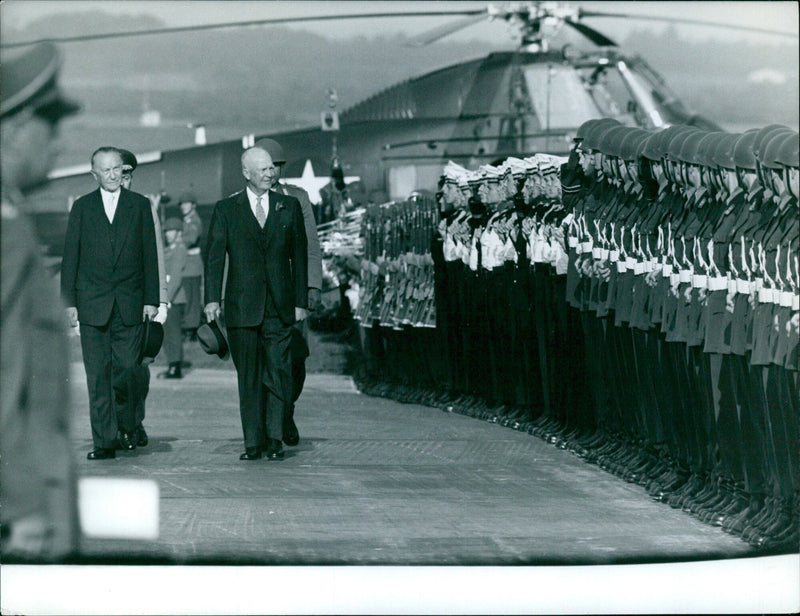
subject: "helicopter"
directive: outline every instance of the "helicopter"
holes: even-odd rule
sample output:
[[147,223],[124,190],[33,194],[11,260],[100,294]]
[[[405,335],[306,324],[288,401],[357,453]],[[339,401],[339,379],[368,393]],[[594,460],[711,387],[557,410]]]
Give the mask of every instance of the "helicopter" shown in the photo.
[[[218,25],[229,27],[383,16],[450,15],[455,20],[414,37],[411,44],[423,46],[486,20],[506,22],[515,34],[516,48],[447,66],[395,84],[338,113],[334,91],[322,126],[257,135],[180,149],[136,153],[139,159],[134,190],[155,194],[170,186],[190,187],[198,200],[201,216],[208,217],[215,202],[241,188],[240,158],[242,150],[264,136],[279,140],[287,159],[283,175],[289,182],[310,187],[314,196],[338,169],[360,190],[365,201],[379,202],[404,198],[416,189],[433,189],[448,159],[468,167],[496,163],[510,156],[522,157],[536,153],[567,154],[579,125],[592,118],[611,117],[625,125],[653,129],[680,123],[718,131],[717,123],[688,109],[660,75],[640,56],[627,53],[610,38],[585,21],[600,18],[644,18],[638,15],[590,10],[557,2],[517,2],[471,10],[359,14],[271,19]],[[36,195],[37,225],[51,253],[59,254],[70,201],[87,191],[88,164],[52,172],[50,182]],[[588,50],[569,45],[557,49],[553,42],[563,30],[575,31],[591,44]],[[138,35],[135,31],[62,38],[62,42]],[[648,19],[720,26],[692,19],[644,17]],[[164,28],[143,33],[153,35],[204,27],[191,26],[183,28]],[[331,171],[319,177],[308,169]],[[765,31],[741,26],[742,30]]]

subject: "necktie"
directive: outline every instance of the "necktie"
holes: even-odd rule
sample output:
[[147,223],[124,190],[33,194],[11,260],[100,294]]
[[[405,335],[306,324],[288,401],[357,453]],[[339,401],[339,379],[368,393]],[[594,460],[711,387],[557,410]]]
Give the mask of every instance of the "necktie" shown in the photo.
[[109,195],[107,204],[106,205],[106,214],[108,219],[110,223],[113,223],[116,207],[116,200],[114,195]]
[[256,210],[256,217],[260,227],[263,228],[265,224],[266,220],[266,213],[262,205],[262,201],[263,197],[259,196],[257,199]]

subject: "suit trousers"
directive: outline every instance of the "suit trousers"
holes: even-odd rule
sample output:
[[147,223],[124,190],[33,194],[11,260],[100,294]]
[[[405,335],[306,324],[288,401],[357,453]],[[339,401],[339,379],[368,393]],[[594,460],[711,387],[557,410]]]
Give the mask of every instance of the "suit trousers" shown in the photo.
[[202,298],[202,276],[183,277],[182,286],[186,295],[186,302],[182,322],[182,329],[187,330],[195,330],[199,328],[200,322],[200,317],[203,309]]
[[138,367],[136,383],[137,383],[135,410],[135,423],[137,428],[142,426],[146,412],[146,398],[149,393],[151,376],[149,364],[144,363]]
[[241,420],[246,448],[264,447],[266,438],[283,440],[283,417],[285,404],[292,401],[292,372],[290,348],[292,327],[284,325],[277,317],[265,317],[259,327],[228,327],[228,338],[232,359],[237,371]]
[[136,426],[136,405],[138,400],[139,380],[138,355],[141,347],[143,332],[143,323],[127,326],[123,323],[118,306],[114,303],[109,321],[100,327],[80,323],[80,329],[84,366],[86,371],[90,405],[90,418],[94,447],[113,448],[118,428],[131,433]]
[[179,363],[183,361],[183,338],[182,325],[184,318],[185,304],[180,303],[172,305],[168,312],[167,318],[164,324],[164,339],[163,344],[168,364]]

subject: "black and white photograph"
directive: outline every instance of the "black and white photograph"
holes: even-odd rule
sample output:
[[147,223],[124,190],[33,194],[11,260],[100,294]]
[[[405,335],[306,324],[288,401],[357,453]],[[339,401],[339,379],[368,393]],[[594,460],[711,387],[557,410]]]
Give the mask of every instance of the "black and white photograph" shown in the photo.
[[4,0],[0,5],[0,185],[2,192],[0,355],[0,608],[3,614],[788,614],[800,612],[800,5],[797,1],[163,0]]

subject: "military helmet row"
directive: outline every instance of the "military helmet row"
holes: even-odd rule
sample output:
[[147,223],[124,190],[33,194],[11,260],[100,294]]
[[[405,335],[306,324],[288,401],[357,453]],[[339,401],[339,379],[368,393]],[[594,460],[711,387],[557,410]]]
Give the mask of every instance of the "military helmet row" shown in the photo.
[[636,161],[642,158],[657,162],[665,160],[715,169],[742,169],[756,171],[759,164],[770,169],[781,169],[785,167],[798,167],[798,133],[783,125],[774,124],[737,134],[720,131],[708,131],[687,125],[674,125],[656,132],[622,125],[614,119],[605,118],[587,121],[579,127],[575,139],[577,145],[583,152],[597,152],[626,161]]

